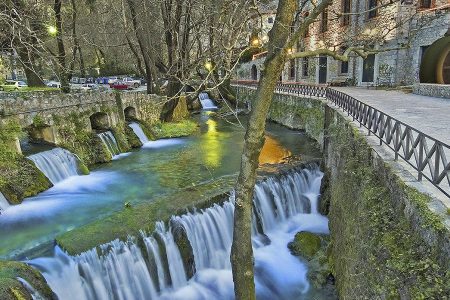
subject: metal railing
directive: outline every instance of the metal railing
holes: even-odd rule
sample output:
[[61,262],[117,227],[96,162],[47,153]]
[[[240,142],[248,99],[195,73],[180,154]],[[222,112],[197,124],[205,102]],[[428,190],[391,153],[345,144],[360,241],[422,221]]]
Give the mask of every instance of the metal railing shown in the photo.
[[[380,140],[380,145],[384,144],[394,152],[396,161],[400,157],[413,168],[417,171],[419,181],[425,178],[448,197],[450,197],[450,164],[447,159],[450,154],[450,146],[395,118],[383,112],[340,91],[324,86],[318,86],[304,85],[296,83],[278,83],[274,91],[292,94],[310,96],[323,97],[340,108],[361,125],[368,129],[368,134],[376,136]],[[239,85],[246,85],[240,82]],[[256,86],[253,82],[251,86]]]

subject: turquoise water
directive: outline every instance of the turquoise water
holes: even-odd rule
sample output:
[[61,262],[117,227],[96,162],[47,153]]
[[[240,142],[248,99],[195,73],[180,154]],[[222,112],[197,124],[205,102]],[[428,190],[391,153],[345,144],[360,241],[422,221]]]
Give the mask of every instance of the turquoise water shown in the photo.
[[[208,181],[218,177],[237,173],[239,168],[244,132],[243,128],[225,121],[212,119],[207,115],[199,115],[200,133],[191,137],[162,140],[147,143],[140,150],[120,155],[116,160],[93,169],[90,175],[71,177],[57,184],[49,190],[26,200],[20,205],[10,207],[0,215],[0,258],[23,257],[22,253],[41,245],[50,243],[57,235],[107,215],[122,208],[125,202],[133,204],[153,201],[156,196],[173,192],[190,185]],[[290,130],[275,124],[267,124],[266,144],[260,162],[276,162],[281,158],[292,154],[301,156],[305,159],[321,157],[314,142],[302,133]]]

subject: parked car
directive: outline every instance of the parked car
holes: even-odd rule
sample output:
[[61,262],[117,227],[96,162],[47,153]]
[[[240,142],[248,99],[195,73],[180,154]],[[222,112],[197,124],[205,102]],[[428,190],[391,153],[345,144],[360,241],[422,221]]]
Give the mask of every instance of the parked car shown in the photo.
[[79,78],[79,82],[77,83],[82,84],[86,84],[87,83],[87,79],[85,78]]
[[46,83],[46,86],[49,87],[57,88],[61,88],[61,83],[56,81],[50,81]]
[[107,77],[99,77],[96,79],[96,83],[99,84],[108,84],[109,78]]
[[97,84],[89,83],[85,84],[83,84],[80,88],[80,90],[84,91],[97,90],[99,88]]
[[117,76],[111,76],[113,77],[109,77],[108,80],[108,84],[110,84],[110,85],[120,80]]
[[141,81],[137,79],[134,79],[130,77],[124,77],[122,81],[129,85],[129,86],[133,88],[137,88],[141,85]]
[[129,90],[133,88],[128,84],[125,82],[121,81],[117,81],[109,85],[112,89],[123,90]]
[[0,91],[16,91],[22,88],[27,87],[27,84],[23,81],[21,81],[7,80],[5,83],[0,85]]
[[77,77],[73,77],[70,79],[70,83],[77,84],[79,83],[79,78]]

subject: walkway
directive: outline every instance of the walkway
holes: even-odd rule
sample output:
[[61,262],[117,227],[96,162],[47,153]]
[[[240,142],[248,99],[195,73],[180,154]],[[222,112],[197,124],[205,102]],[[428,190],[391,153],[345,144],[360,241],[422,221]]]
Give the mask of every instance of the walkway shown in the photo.
[[334,88],[343,92],[405,123],[416,128],[442,142],[450,145],[450,99],[438,98],[409,94],[399,91],[394,91],[376,90],[364,88],[344,87],[346,88]]

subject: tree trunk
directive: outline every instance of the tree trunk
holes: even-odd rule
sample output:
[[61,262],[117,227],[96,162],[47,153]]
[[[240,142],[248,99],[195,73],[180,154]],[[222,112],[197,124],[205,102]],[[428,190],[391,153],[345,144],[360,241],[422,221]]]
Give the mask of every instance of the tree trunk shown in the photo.
[[45,86],[45,84],[41,78],[36,70],[36,66],[34,64],[34,60],[32,56],[33,55],[32,53],[28,53],[26,46],[20,46],[16,48],[19,59],[23,67],[27,81],[27,85],[30,87],[41,87]]
[[68,79],[68,73],[66,67],[66,56],[63,38],[62,18],[61,13],[62,0],[55,0],[54,7],[55,17],[55,21],[57,32],[56,37],[58,52],[57,56],[59,71],[59,75],[61,84],[61,88],[63,92],[70,92],[70,89]]
[[136,8],[136,3],[132,0],[127,0],[127,2],[130,12],[132,18],[132,22],[136,37],[143,59],[144,63],[147,82],[147,94],[153,93],[153,79],[154,77],[152,73],[153,72],[152,68],[153,64],[150,52],[151,52],[147,38],[148,38],[143,31],[143,28],[139,25],[137,13]]
[[242,155],[240,172],[236,186],[236,195],[233,240],[231,258],[235,295],[237,300],[251,300],[256,299],[254,282],[253,255],[251,239],[252,209],[253,192],[256,181],[256,172],[259,157],[264,141],[265,122],[272,99],[276,82],[282,71],[287,56],[286,44],[289,38],[289,29],[292,24],[297,7],[296,0],[280,0],[274,25],[269,34],[270,38],[268,48],[268,54],[264,64],[264,71],[257,90],[255,99],[253,99],[252,108],[245,137],[244,147]]

